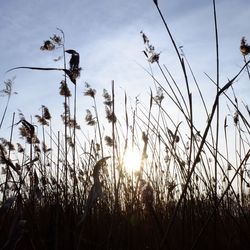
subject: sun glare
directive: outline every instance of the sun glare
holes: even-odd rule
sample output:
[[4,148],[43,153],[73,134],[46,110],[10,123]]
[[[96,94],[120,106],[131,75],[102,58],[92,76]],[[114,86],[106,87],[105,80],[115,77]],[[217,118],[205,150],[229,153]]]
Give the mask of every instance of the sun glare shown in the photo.
[[139,170],[141,161],[141,156],[139,151],[135,150],[127,150],[127,151],[124,157],[124,166],[126,171],[130,173],[133,173]]

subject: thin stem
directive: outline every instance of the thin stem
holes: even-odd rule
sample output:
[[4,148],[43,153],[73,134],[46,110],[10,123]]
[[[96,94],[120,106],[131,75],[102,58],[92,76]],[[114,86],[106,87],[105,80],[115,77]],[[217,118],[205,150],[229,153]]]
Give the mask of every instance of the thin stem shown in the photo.
[[99,118],[97,106],[95,96],[93,97],[94,101],[94,107],[96,116],[98,131],[100,143],[101,153],[102,158],[104,157],[103,150],[102,134],[101,131]]
[[[64,189],[65,195],[65,205],[67,208],[68,200],[68,153],[67,136],[67,129],[68,131],[67,125],[68,127],[67,120],[67,108],[68,100],[66,95],[65,94],[64,99],[65,104],[64,107],[65,122],[64,127],[64,138],[65,156],[65,167],[64,165],[65,171],[65,191]],[[63,59],[64,69],[66,69],[66,62],[65,45],[65,36],[64,31],[58,28],[58,30],[62,33],[63,39],[62,47],[63,49]],[[65,72],[64,74],[64,79],[66,85],[67,83],[67,76]]]
[[[214,231],[215,238],[214,241],[216,245],[217,229],[217,192],[218,172],[218,168],[217,166],[218,162],[217,158],[218,154],[219,132],[219,121],[220,107],[220,103],[218,98],[216,117],[216,127],[215,146],[215,152],[214,156],[215,162],[214,160],[215,166],[214,165],[215,170],[214,189],[214,194],[215,210]],[[217,96],[218,94],[220,89],[219,84],[219,58],[219,50],[218,31],[217,19],[216,10],[216,5],[215,0],[213,0],[213,8],[214,22],[216,49],[216,78]]]
[[74,205],[76,205],[75,202],[76,202],[75,191],[77,182],[76,181],[76,113],[77,99],[76,94],[77,96],[77,84],[75,84],[74,87],[74,115],[73,132],[73,193]]
[[[234,175],[228,184],[227,188],[225,190],[221,196],[217,203],[217,206],[222,202],[225,196],[228,192],[231,187],[234,180],[238,174],[241,169],[243,165],[244,164],[246,163],[250,156],[250,151],[249,149],[244,158],[241,162],[239,166]],[[207,226],[212,217],[215,215],[217,208],[215,206],[212,212],[208,217],[202,228],[193,245],[191,249],[195,249],[200,238],[204,232],[204,230]]]
[[224,93],[227,89],[231,87],[234,82],[237,78],[242,72],[249,63],[250,61],[248,61],[242,68],[236,76],[221,88],[216,97],[213,104],[211,114],[209,118],[202,138],[196,156],[192,165],[192,167],[187,177],[187,179],[182,191],[181,195],[178,201],[171,220],[161,242],[161,247],[165,246],[164,245],[171,228],[172,228],[173,223],[178,211],[182,201],[185,196],[190,181],[196,166],[199,161],[201,153],[206,142],[207,135],[211,125],[217,106],[220,95]]
[[112,122],[112,138],[113,142],[112,147],[112,152],[113,158],[112,156],[113,172],[114,185],[115,203],[115,211],[117,211],[118,205],[118,193],[117,186],[116,173],[115,160],[116,162],[115,153],[116,136],[115,133],[115,122],[114,118],[115,114],[115,102],[114,85],[114,81],[112,81],[112,113],[113,117]]
[[8,95],[7,103],[6,104],[3,114],[0,124],[0,129],[1,129],[5,116],[7,111],[10,99],[10,95]]
[[[4,188],[3,193],[3,203],[5,202],[6,198],[6,192],[8,184],[8,181],[11,173],[8,165],[6,165],[6,176]],[[12,142],[13,133],[13,130],[15,117],[15,113],[14,111],[12,118],[11,132],[10,137],[10,146]],[[10,149],[9,147],[8,158],[10,158]]]

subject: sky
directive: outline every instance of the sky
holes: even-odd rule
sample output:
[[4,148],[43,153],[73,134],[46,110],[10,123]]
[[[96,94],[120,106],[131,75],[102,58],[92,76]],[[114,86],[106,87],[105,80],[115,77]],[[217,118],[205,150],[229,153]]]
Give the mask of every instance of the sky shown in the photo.
[[[79,123],[84,123],[84,110],[92,105],[91,99],[83,96],[84,85],[85,81],[97,90],[98,96],[101,100],[102,88],[111,89],[111,81],[114,80],[117,96],[121,98],[125,90],[132,101],[138,94],[148,102],[150,89],[154,86],[152,80],[142,67],[149,68],[148,63],[143,53],[144,45],[140,34],[141,30],[146,33],[152,43],[160,53],[160,63],[165,64],[180,83],[180,87],[183,88],[178,61],[172,45],[155,6],[152,0],[73,0],[69,1],[61,0],[2,0],[0,4],[0,32],[1,36],[0,43],[1,58],[0,75],[0,85],[2,90],[4,80],[15,77],[14,90],[19,94],[12,96],[7,115],[0,133],[0,137],[9,135],[12,113],[21,110],[27,118],[41,112],[41,105],[48,106],[52,114],[56,115],[63,111],[62,105],[63,99],[58,94],[59,84],[63,77],[61,72],[45,72],[22,70],[18,70],[6,73],[10,68],[21,66],[50,67],[62,67],[62,61],[54,62],[53,59],[61,55],[61,51],[45,52],[39,49],[43,42],[54,34],[60,34],[56,28],[62,29],[66,36],[66,49],[74,49],[80,53],[82,72],[77,84],[78,92],[78,110],[80,114]],[[166,20],[178,46],[182,46],[208,102],[212,102],[215,92],[214,86],[207,78],[204,73],[208,74],[212,79],[216,79],[215,35],[214,29],[212,0],[199,1],[195,0],[158,0],[159,6]],[[222,86],[239,71],[244,62],[239,50],[240,40],[243,35],[250,41],[249,19],[250,7],[249,0],[219,0],[217,4],[217,10],[220,56],[220,78]],[[245,72],[235,90],[244,101],[249,102],[250,85]],[[0,97],[0,118],[7,98]],[[152,65],[152,69],[158,74],[156,65]],[[199,112],[199,105],[194,105],[195,111]],[[194,94],[198,91],[191,87]],[[124,99],[117,99],[122,103]],[[73,85],[69,86],[73,91]]]

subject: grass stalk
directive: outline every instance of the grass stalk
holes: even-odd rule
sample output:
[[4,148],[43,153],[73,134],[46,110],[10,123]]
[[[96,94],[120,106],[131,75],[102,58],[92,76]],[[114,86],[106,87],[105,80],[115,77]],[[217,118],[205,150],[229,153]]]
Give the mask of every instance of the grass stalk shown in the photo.
[[[8,183],[10,176],[11,173],[9,172],[11,171],[8,165],[6,163],[6,175],[4,187],[3,192],[3,204],[6,200],[6,192]],[[10,145],[12,142],[13,133],[13,129],[15,122],[15,113],[14,111],[12,118],[11,130],[10,137]],[[10,159],[10,156],[11,150],[9,147],[8,154],[8,159]],[[13,180],[14,182],[14,177]]]
[[[214,184],[214,196],[215,208],[217,208],[217,190],[218,176],[217,159],[218,153],[217,155],[218,150],[219,138],[219,129],[220,109],[220,102],[218,98],[216,117],[216,126],[215,145],[214,163],[215,163],[214,169],[215,173]],[[220,79],[219,77],[220,73],[219,54],[219,47],[218,28],[217,19],[216,6],[216,2],[217,1],[213,0],[213,6],[214,26],[215,34],[216,54],[216,94],[218,95],[220,88],[219,83]],[[215,237],[214,242],[216,246],[217,239],[216,241],[217,235],[217,209],[215,209],[214,229],[214,230]]]
[[242,72],[249,63],[250,61],[248,61],[241,69],[237,75],[220,89],[214,101],[209,119],[201,140],[198,151],[196,155],[193,163],[189,173],[184,187],[180,197],[178,201],[173,215],[166,231],[165,232],[161,242],[161,249],[164,245],[166,240],[174,221],[177,214],[177,212],[185,195],[190,181],[196,166],[199,161],[200,155],[203,149],[204,144],[205,144],[208,132],[212,123],[219,99],[221,95],[225,91],[232,86],[234,82]]

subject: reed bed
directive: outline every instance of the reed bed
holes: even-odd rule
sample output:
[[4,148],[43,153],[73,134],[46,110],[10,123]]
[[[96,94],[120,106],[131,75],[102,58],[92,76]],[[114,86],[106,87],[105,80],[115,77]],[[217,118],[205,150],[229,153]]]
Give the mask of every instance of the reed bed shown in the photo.
[[[56,71],[65,72],[59,86],[59,95],[61,95],[64,109],[62,114],[50,114],[49,108],[42,105],[40,114],[34,114],[30,120],[22,114],[8,114],[8,104],[13,92],[14,79],[5,81],[5,88],[0,92],[8,98],[1,121],[0,130],[6,115],[13,115],[9,138],[0,138],[0,150],[1,176],[0,243],[1,249],[199,249],[249,249],[250,238],[249,158],[250,154],[248,117],[250,112],[247,104],[239,101],[234,91],[234,82],[246,71],[249,77],[249,59],[250,47],[244,37],[240,42],[240,48],[243,58],[242,68],[225,83],[220,82],[219,65],[219,48],[215,1],[213,1],[216,39],[215,43],[217,72],[216,81],[208,75],[208,81],[215,86],[213,105],[208,105],[190,64],[182,47],[178,47],[157,1],[154,2],[176,53],[181,80],[177,80],[168,67],[160,61],[161,54],[157,52],[146,34],[141,31],[143,50],[148,66],[144,68],[146,74],[154,84],[149,91],[148,103],[136,98],[134,104],[128,103],[129,95],[125,92],[122,108],[117,100],[116,82],[112,81],[109,89],[96,90],[87,82],[83,90],[78,87],[80,72],[80,54],[75,50],[66,48],[64,31],[57,29],[58,33],[46,40],[40,49],[45,51],[62,50],[62,68],[46,68],[22,66],[10,70],[23,70]],[[94,103],[85,113],[85,124],[78,123],[77,103],[84,101],[87,97]],[[132,151],[137,151],[140,158],[137,168],[131,172],[126,165],[133,164],[133,159],[126,161],[126,154]],[[57,131],[53,126],[54,116],[61,116],[62,122],[61,130]],[[200,99],[200,114],[195,113],[194,98]],[[232,113],[224,117],[220,111],[224,106]],[[13,135],[21,135],[21,141],[13,142]],[[82,99],[77,99],[78,91],[83,92]],[[204,121],[198,123],[197,116],[204,117]],[[178,120],[174,115],[177,111],[179,115]],[[194,88],[197,96],[192,95]],[[103,106],[98,105],[102,101]]]

